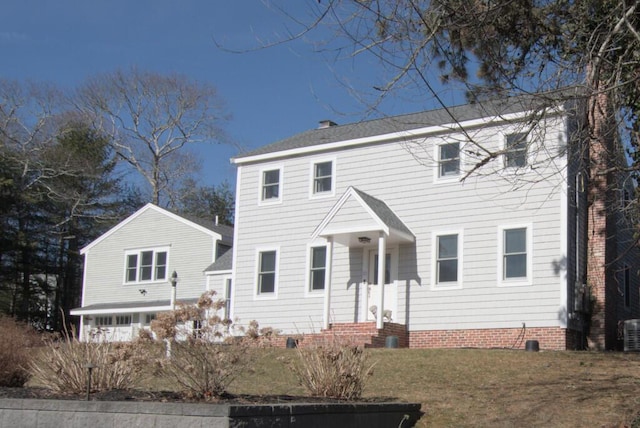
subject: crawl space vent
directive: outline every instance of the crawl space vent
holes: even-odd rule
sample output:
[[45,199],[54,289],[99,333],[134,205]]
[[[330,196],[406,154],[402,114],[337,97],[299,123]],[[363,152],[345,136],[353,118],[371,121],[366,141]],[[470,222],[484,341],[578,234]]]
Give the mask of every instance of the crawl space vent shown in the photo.
[[640,352],[640,319],[632,319],[624,321],[624,351],[633,351]]

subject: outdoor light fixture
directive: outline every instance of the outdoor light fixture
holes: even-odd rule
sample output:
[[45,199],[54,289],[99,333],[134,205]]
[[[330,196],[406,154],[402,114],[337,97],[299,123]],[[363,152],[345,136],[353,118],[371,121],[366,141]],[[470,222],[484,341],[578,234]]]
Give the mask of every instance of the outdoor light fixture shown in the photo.
[[358,241],[363,244],[367,244],[371,242],[371,238],[370,238],[366,236],[360,236],[362,237],[358,237]]
[[176,271],[174,270],[171,276],[170,282],[172,287],[176,287],[178,280],[178,276]]

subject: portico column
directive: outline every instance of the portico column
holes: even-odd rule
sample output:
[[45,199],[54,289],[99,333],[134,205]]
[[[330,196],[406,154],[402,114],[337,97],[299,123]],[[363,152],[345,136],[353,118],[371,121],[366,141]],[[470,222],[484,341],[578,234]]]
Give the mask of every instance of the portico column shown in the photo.
[[377,275],[380,291],[376,319],[376,329],[383,329],[384,297],[385,290],[386,254],[386,237],[384,232],[380,232],[378,243],[378,275]]
[[326,237],[326,263],[325,268],[324,291],[323,323],[323,329],[329,329],[330,323],[331,290],[331,286],[333,250],[333,236]]

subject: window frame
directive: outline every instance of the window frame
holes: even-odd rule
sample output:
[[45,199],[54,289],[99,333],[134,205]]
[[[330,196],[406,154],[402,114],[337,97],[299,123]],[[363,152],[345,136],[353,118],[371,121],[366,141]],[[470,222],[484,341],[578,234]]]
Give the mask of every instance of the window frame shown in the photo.
[[[283,197],[284,169],[283,165],[272,165],[264,167],[259,170],[259,177],[258,200],[258,205],[265,205],[278,204],[282,202]],[[265,181],[265,174],[274,171],[278,171],[278,197],[265,199],[264,197]]]
[[[124,257],[124,272],[123,285],[135,285],[146,284],[163,283],[169,281],[169,276],[170,246],[162,246],[158,247],[153,247],[134,249],[125,250]],[[150,269],[151,279],[141,280],[143,266],[142,264],[142,255],[149,252],[152,253],[151,265],[143,265],[145,267]],[[132,256],[136,256],[136,278],[133,282],[129,280],[129,274],[132,269],[130,265],[130,259]],[[166,254],[163,265],[158,264],[158,256],[161,252]],[[157,275],[159,266],[163,266],[164,268],[164,278],[158,278]]]
[[[256,249],[255,275],[254,292],[254,299],[276,299],[278,294],[279,264],[280,247],[261,247]],[[261,282],[261,275],[272,272],[271,271],[261,272],[262,262],[262,253],[275,252],[275,265],[273,273],[274,275],[274,288],[273,292],[260,292]]]
[[[432,235],[432,260],[431,279],[432,289],[439,290],[443,290],[459,289],[463,288],[463,259],[464,249],[463,245],[464,241],[464,233],[463,229],[450,230],[441,230],[435,231]],[[453,235],[457,236],[457,277],[456,281],[445,281],[439,282],[438,274],[439,258],[438,245],[440,237],[449,236]]]
[[119,327],[129,327],[132,325],[132,321],[133,319],[132,314],[118,314],[114,317],[115,319],[114,326]]
[[[498,286],[525,286],[532,285],[532,281],[533,241],[533,229],[532,224],[515,224],[511,225],[505,225],[498,227],[497,242],[497,280]],[[506,266],[505,261],[505,240],[506,232],[512,230],[518,229],[525,229],[526,267],[526,276],[509,278],[505,278],[505,270]]]
[[[320,297],[324,295],[326,286],[327,263],[328,259],[327,247],[327,243],[323,241],[324,242],[315,242],[307,245],[306,277],[305,284],[305,295],[311,297]],[[313,263],[313,251],[318,248],[324,248],[325,252],[324,265],[322,269],[324,272],[324,281],[322,289],[312,289],[313,284],[312,279],[314,270]],[[320,270],[318,267],[316,271]]]
[[96,315],[98,316],[94,316],[94,327],[111,327],[114,325],[113,322],[113,316],[111,315]]
[[144,316],[145,316],[143,325],[148,326],[150,326],[152,321],[156,319],[157,317],[157,313],[153,312],[155,313],[145,313]]
[[[463,163],[463,141],[449,139],[438,143],[434,144],[434,178],[434,183],[441,183],[454,182],[458,181],[462,173]],[[457,173],[455,174],[441,175],[441,169],[443,162],[441,155],[443,146],[455,145],[453,144],[458,144],[458,157],[456,158],[447,159],[448,162],[452,159],[457,159],[458,163]]]
[[[335,196],[337,174],[336,173],[337,165],[336,158],[332,157],[333,158],[323,158],[313,159],[310,163],[309,195],[310,199],[322,198]],[[318,164],[331,163],[331,189],[328,191],[316,192],[316,181],[318,178],[316,175],[316,168]],[[321,178],[326,178],[326,176],[322,176]]]
[[[530,132],[522,131],[524,132],[512,132],[504,133],[503,142],[504,153],[502,157],[504,166],[507,169],[517,169],[526,168],[530,165],[529,156]],[[515,141],[518,143],[524,143],[524,147],[511,151],[512,145],[509,144],[509,137],[516,136],[524,136],[524,138],[520,137]],[[513,165],[509,163],[515,159],[519,159],[521,151],[523,152],[524,165]],[[514,158],[510,160],[510,155]]]

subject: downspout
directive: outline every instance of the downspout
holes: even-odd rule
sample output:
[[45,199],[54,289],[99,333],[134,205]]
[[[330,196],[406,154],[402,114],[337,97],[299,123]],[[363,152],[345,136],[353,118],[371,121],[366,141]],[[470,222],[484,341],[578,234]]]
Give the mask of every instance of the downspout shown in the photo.
[[333,247],[333,236],[326,237],[326,248],[327,254],[326,265],[324,290],[323,323],[323,329],[328,330],[330,326],[331,295],[332,273]]

